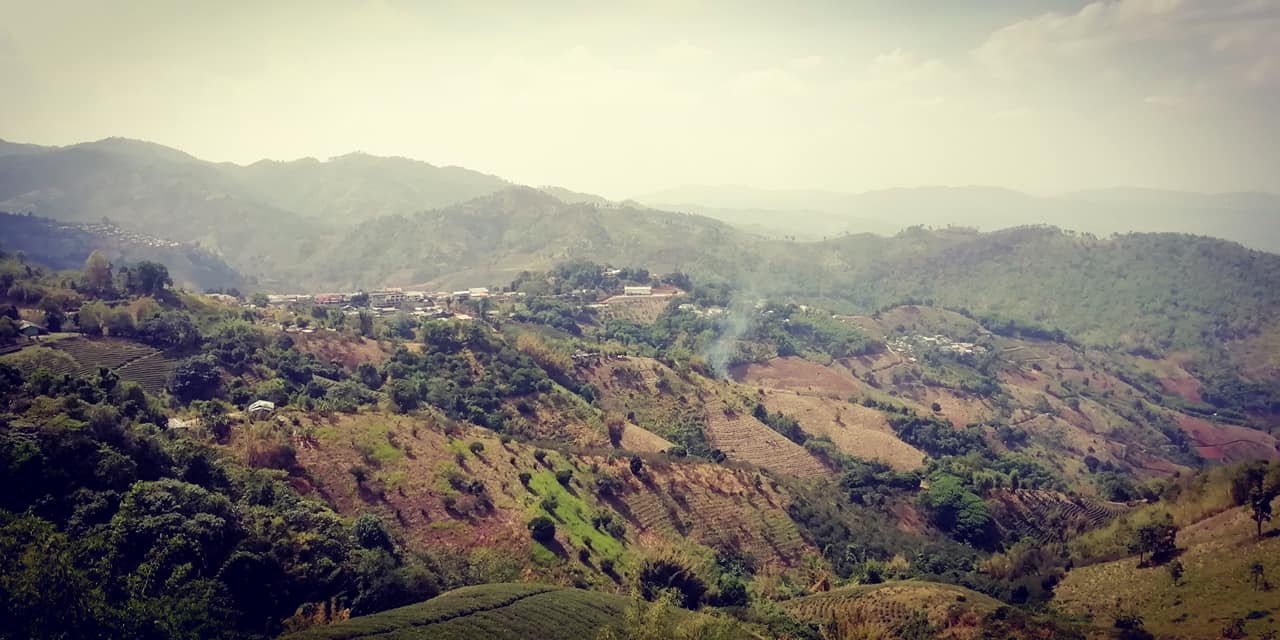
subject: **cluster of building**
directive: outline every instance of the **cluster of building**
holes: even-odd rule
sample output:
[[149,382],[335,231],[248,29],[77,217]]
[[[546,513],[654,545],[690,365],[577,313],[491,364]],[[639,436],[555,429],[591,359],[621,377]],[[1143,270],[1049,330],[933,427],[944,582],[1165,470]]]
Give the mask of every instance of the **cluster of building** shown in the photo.
[[716,306],[704,307],[691,303],[683,303],[676,308],[681,311],[690,313],[702,317],[717,317],[723,315],[728,311],[725,308]]
[[77,225],[61,225],[59,229],[70,230],[80,229],[115,238],[136,244],[154,248],[181,248],[182,243],[124,229],[110,223],[88,223]]
[[379,314],[390,314],[408,310],[419,316],[447,315],[449,305],[463,300],[492,299],[496,301],[504,301],[523,296],[523,293],[492,293],[486,287],[476,287],[463,290],[431,292],[391,288],[369,292],[306,294],[275,294],[267,296],[269,306],[285,306],[295,304],[310,304],[340,308],[349,314],[356,314],[365,306]]
[[963,356],[970,356],[984,354],[989,350],[984,346],[969,342],[958,341],[941,334],[930,335],[915,335],[899,336],[887,343],[893,350],[911,355],[908,361],[915,362],[916,347],[927,349],[935,349],[940,352]]

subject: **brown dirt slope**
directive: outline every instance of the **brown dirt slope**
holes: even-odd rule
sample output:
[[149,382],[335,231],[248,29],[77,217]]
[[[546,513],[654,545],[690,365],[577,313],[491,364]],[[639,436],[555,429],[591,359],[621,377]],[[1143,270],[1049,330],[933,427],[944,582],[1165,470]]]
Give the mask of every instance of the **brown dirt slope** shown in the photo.
[[884,414],[879,411],[840,400],[794,392],[765,389],[761,400],[770,411],[779,411],[796,419],[803,430],[811,435],[828,438],[845,454],[868,460],[880,460],[896,469],[907,470],[918,468],[923,464],[924,453],[899,439],[889,426]]
[[863,393],[866,385],[849,375],[847,371],[829,367],[794,356],[771,359],[765,363],[752,363],[735,367],[731,372],[733,379],[742,384],[755,387],[810,392],[845,399]]
[[349,370],[366,363],[379,365],[390,356],[390,347],[377,341],[357,336],[343,336],[332,332],[321,331],[311,334],[296,333],[288,335],[294,340],[295,347],[301,351],[313,354],[322,361],[335,363]]

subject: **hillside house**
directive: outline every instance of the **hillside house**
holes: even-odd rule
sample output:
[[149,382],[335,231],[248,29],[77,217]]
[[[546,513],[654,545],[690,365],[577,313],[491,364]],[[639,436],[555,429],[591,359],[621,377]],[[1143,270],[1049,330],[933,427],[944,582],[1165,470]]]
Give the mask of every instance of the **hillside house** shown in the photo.
[[18,323],[18,333],[29,338],[33,338],[39,335],[47,334],[48,332],[45,328],[30,321],[23,320]]
[[247,412],[251,420],[268,417],[275,411],[275,403],[265,400],[258,400],[249,405]]
[[404,292],[399,290],[384,290],[382,291],[372,292],[368,294],[369,304],[375,307],[394,307],[403,304],[406,300],[406,296]]
[[484,298],[489,297],[490,293],[488,289],[484,287],[478,287],[474,288],[470,288],[468,291],[469,296],[472,298]]
[[315,296],[314,301],[316,305],[339,305],[347,302],[347,297],[345,294],[335,293],[331,293],[327,294],[319,294]]
[[641,286],[625,286],[623,292],[624,296],[652,296],[652,287],[647,285]]

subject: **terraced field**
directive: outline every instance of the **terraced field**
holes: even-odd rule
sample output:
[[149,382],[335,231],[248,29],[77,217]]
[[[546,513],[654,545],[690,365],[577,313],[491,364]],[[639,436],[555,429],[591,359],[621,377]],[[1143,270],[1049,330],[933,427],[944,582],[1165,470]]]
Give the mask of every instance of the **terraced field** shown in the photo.
[[76,363],[74,370],[67,372],[79,375],[93,375],[102,367],[112,370],[123,380],[137,383],[150,393],[157,393],[163,390],[177,362],[160,351],[151,347],[127,340],[107,338],[95,339],[76,337],[51,343],[52,347],[70,356]]
[[813,436],[827,437],[845,454],[868,460],[880,460],[896,469],[907,470],[919,468],[923,463],[924,453],[899,439],[893,432],[882,412],[841,400],[798,392],[765,389],[762,400],[770,411],[779,411],[797,420],[804,431]]
[[171,375],[178,364],[177,360],[167,357],[163,353],[157,352],[129,362],[114,371],[123,380],[139,384],[143,389],[151,393],[158,393],[165,388]]
[[73,374],[80,368],[80,364],[64,352],[41,346],[34,346],[0,356],[0,360],[21,370],[26,376],[41,368],[46,369],[56,375]]
[[63,340],[53,343],[54,348],[64,351],[80,363],[85,371],[96,371],[100,366],[115,370],[135,360],[159,353],[155,348],[130,341],[110,338],[94,339],[80,337]]
[[32,346],[3,356],[4,360],[28,373],[43,367],[56,375],[93,376],[103,367],[112,371],[124,381],[137,383],[150,393],[158,393],[164,390],[170,377],[178,362],[155,348],[127,340],[108,338],[92,339],[84,337],[72,337],[48,342],[46,346]]
[[1001,491],[993,499],[995,520],[1005,537],[1015,539],[1029,537],[1042,544],[1052,542],[1064,542],[1067,536],[1100,527],[1127,510],[1126,505],[1098,502],[1050,491],[1037,490]]
[[982,594],[958,586],[926,582],[902,581],[873,585],[860,585],[800,598],[782,603],[785,609],[799,618],[835,626],[842,638],[847,630],[863,625],[873,625],[888,629],[893,629],[907,622],[918,612],[923,613],[932,625],[944,630],[947,637],[968,637],[964,630],[980,631],[978,625],[983,617],[1001,606],[1000,602]]
[[805,478],[819,477],[831,474],[830,470],[808,451],[770,428],[748,413],[729,410],[722,401],[707,402],[707,420],[706,437],[711,446],[724,452],[730,460],[748,463],[779,473]]
[[514,584],[508,583],[466,587],[449,592],[424,602],[284,636],[287,640],[389,640],[393,639],[468,640],[480,638],[495,640],[528,640],[535,638],[547,640],[593,638],[623,612],[631,601],[625,597],[603,593],[533,584]]
[[806,551],[814,551],[803,539],[795,524],[786,514],[787,497],[775,491],[763,480],[755,487],[755,472],[703,465],[679,464],[654,470],[648,483],[630,480],[628,490],[619,500],[626,508],[622,510],[641,536],[683,537],[715,548],[740,550],[766,565],[795,566]]

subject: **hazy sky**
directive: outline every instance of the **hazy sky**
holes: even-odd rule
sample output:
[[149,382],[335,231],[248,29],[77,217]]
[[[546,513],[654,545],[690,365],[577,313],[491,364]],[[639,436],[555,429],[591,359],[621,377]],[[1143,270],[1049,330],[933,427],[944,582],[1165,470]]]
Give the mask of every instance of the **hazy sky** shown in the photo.
[[466,166],[530,184],[556,184],[617,198],[682,184],[746,184],[759,187],[855,190],[928,184],[990,184],[1043,192],[1120,185],[1207,190],[1280,191],[1280,0],[1120,0],[1094,3],[1060,0],[852,0],[825,2],[483,2],[77,2],[0,0],[0,138],[25,142],[64,144],[116,135],[153,140],[211,160],[323,158],[356,150]]

